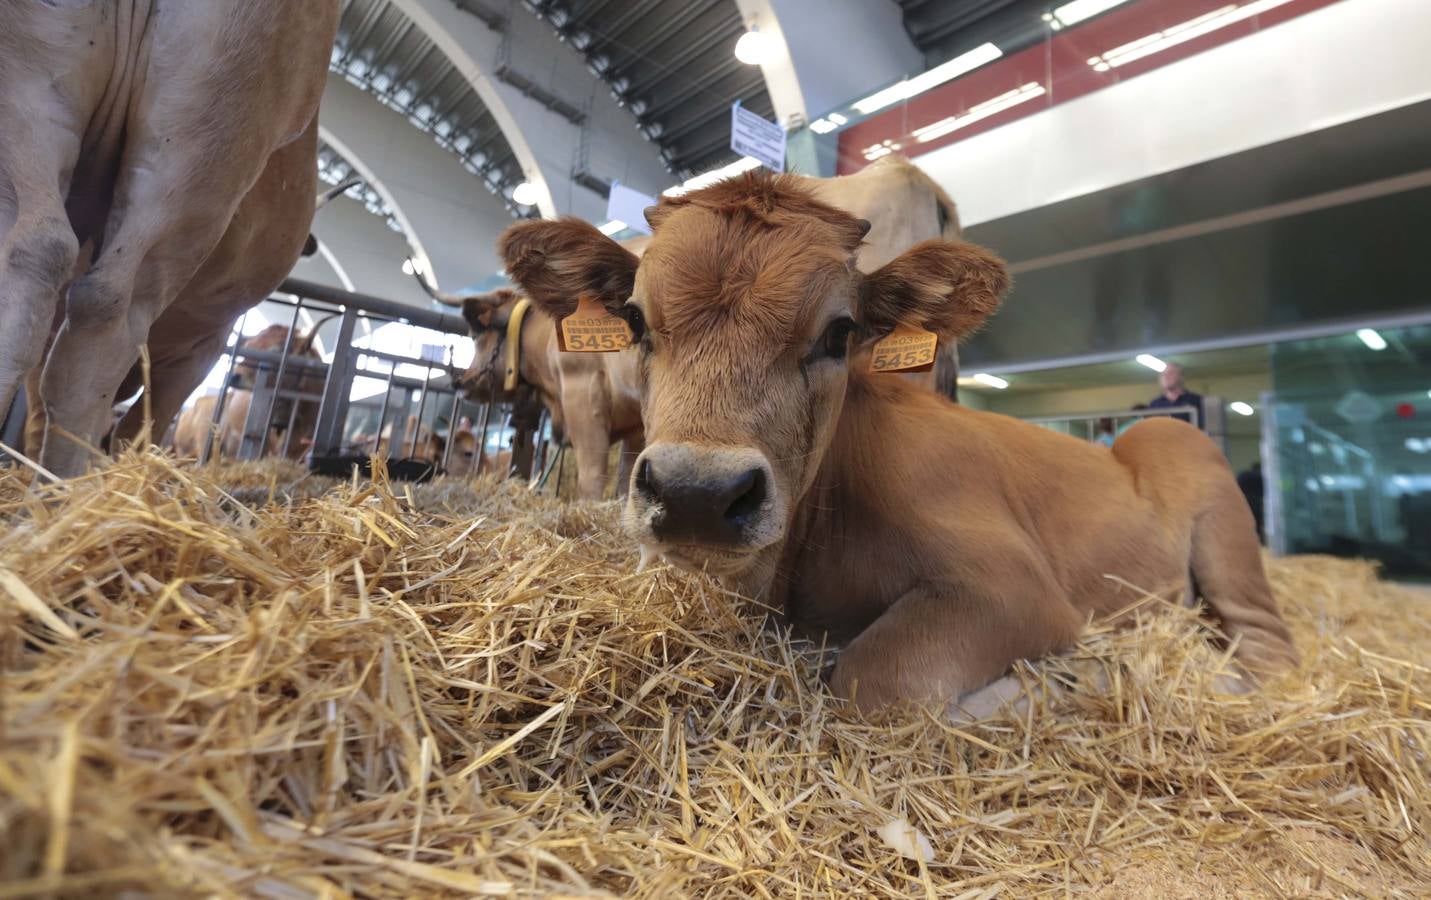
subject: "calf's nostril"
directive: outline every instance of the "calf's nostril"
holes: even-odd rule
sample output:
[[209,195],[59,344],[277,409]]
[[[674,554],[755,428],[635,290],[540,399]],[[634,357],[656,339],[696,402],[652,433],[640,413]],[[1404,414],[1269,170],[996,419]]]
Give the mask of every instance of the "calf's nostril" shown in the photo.
[[652,471],[650,459],[641,459],[638,464],[635,479],[635,490],[641,495],[650,499],[657,499],[657,491],[652,479]]
[[724,518],[734,524],[739,524],[759,510],[766,497],[766,479],[764,471],[758,468],[753,468],[744,473],[733,485],[731,490],[727,496],[732,497],[724,512]]

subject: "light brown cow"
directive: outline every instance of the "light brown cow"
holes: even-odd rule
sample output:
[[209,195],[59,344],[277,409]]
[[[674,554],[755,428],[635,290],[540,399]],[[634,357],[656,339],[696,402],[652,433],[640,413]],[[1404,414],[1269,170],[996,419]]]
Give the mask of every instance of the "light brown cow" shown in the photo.
[[[508,324],[521,299],[511,290],[463,296],[434,291],[419,274],[418,281],[438,302],[461,307],[475,338],[474,362],[461,381],[473,398],[485,402],[504,383],[507,366],[515,361],[520,383],[533,386],[551,416],[556,433],[569,436],[576,458],[580,497],[597,500],[605,495],[611,445],[623,444],[615,490],[624,496],[634,461],[645,444],[639,409],[639,377],[635,353],[560,353],[555,322],[536,309],[522,319],[516,335],[509,335]],[[952,200],[927,174],[901,157],[889,156],[853,175],[826,179],[800,178],[801,183],[831,204],[879,225],[874,237],[859,248],[855,264],[864,272],[881,266],[921,240],[938,237],[957,238],[960,232],[957,210]],[[942,347],[934,371],[903,376],[953,398],[957,389],[957,355],[952,341]],[[643,235],[620,243],[639,258],[651,239]],[[512,402],[516,397],[512,390],[496,394],[497,402]]]
[[[44,362],[38,394],[49,421],[40,460],[58,475],[78,474],[110,424],[110,408],[144,341],[156,347],[152,326],[181,298],[186,307],[197,297],[242,297],[241,309],[259,300],[277,284],[251,274],[215,253],[224,241],[255,242],[268,252],[242,258],[263,276],[270,264],[286,272],[302,249],[312,211],[317,108],[337,19],[337,0],[221,0],[156,7],[146,0],[108,0],[61,4],[0,0],[0,249],[0,409],[8,408],[20,379]],[[264,190],[298,197],[307,213],[277,224],[250,204],[249,235],[231,227],[267,173],[286,174],[264,185]],[[193,323],[180,318],[171,325],[181,337],[208,333],[203,316]],[[156,395],[152,407],[168,409],[169,421],[197,378],[175,397]],[[95,244],[94,264],[77,271],[80,246]],[[286,148],[295,148],[303,168],[287,168]],[[45,338],[59,312],[64,319],[47,350]]]
[[[576,456],[579,495],[584,499],[601,499],[606,493],[610,447],[622,443],[621,463],[618,468],[617,494],[624,494],[633,463],[644,444],[633,355],[628,353],[563,353],[558,346],[555,321],[535,308],[524,314],[514,327],[509,327],[522,299],[510,289],[460,297],[432,290],[422,278],[418,279],[439,302],[460,307],[474,337],[475,352],[472,364],[458,382],[468,397],[478,402],[520,403],[522,388],[535,391],[539,402],[548,410],[556,440],[569,439]],[[517,379],[509,389],[506,369],[514,365]]]
[[1018,420],[964,408],[893,376],[868,374],[870,341],[904,322],[926,327],[952,343],[993,313],[1009,284],[1002,261],[967,243],[925,241],[866,275],[852,265],[869,225],[818,200],[794,178],[750,174],[662,204],[651,214],[656,236],[640,260],[583,222],[524,222],[506,231],[499,248],[512,277],[554,318],[571,313],[573,296],[594,294],[640,335],[644,418],[650,442],[638,462],[626,511],[626,525],[643,547],[681,566],[711,571],[734,589],[784,610],[799,632],[844,645],[830,677],[833,690],[867,710],[900,700],[955,702],[995,680],[1015,661],[1068,647],[1092,615],[1113,614],[1134,598],[1108,575],[1155,590],[1194,583],[1236,645],[1236,659],[1252,673],[1276,671],[1297,659],[1265,576],[1251,514],[1215,444],[1180,421],[1152,420],[1132,427],[1110,451]]
[[[207,394],[197,398],[192,405],[182,411],[176,427],[173,447],[176,455],[182,459],[202,459],[205,444],[212,432],[213,439],[209,454],[211,458],[237,459],[240,451],[244,426],[252,400],[252,391],[233,389],[228,393],[217,429],[212,425],[215,408],[219,399],[218,395]],[[264,451],[270,455],[278,453],[280,445],[277,435],[270,432]]]
[[[271,407],[258,412],[270,421],[261,453],[271,456],[283,453],[293,459],[301,459],[309,450],[318,412],[317,401],[270,395]],[[260,370],[252,359],[238,363],[234,368],[215,438],[212,455],[235,458],[239,455]],[[204,444],[212,428],[217,396],[207,395],[199,398],[181,413],[175,432],[174,450],[180,457],[201,458]],[[281,353],[287,345],[291,360],[302,359],[317,361],[321,358],[313,345],[316,330],[292,340],[288,326],[271,325],[260,332],[241,341],[241,349]],[[323,387],[323,375],[289,362],[280,382],[281,390],[314,394]],[[273,364],[268,362],[268,370],[276,376]]]
[[415,418],[409,417],[400,442],[396,447],[392,446],[393,423],[387,423],[380,437],[359,438],[355,443],[369,454],[397,459],[412,459],[430,463],[441,468],[444,474],[455,477],[465,477],[476,472],[478,438],[469,431],[458,428],[450,454],[447,449],[447,436],[433,432],[427,425],[417,425]]

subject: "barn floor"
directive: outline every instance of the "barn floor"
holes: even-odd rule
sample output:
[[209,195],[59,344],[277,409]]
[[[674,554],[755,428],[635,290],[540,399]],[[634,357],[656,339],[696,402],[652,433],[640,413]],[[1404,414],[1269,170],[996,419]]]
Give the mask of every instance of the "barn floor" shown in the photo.
[[[1074,654],[1020,670],[1037,697],[1027,712],[960,729],[919,711],[863,723],[844,714],[820,691],[816,671],[708,581],[667,571],[633,574],[634,554],[614,532],[614,505],[560,505],[508,484],[328,487],[281,466],[192,472],[155,455],[129,455],[102,473],[31,495],[15,469],[0,472],[0,898],[44,895],[409,897],[418,895],[855,896],[987,897],[1077,893],[1105,897],[1426,896],[1431,885],[1431,608],[1423,596],[1377,580],[1368,565],[1315,557],[1271,562],[1273,579],[1305,659],[1302,670],[1250,697],[1215,694],[1210,683],[1219,658],[1187,614],[1150,603],[1135,630],[1094,629]],[[903,856],[879,832],[902,819],[928,840],[895,837]],[[1079,672],[1078,688],[1051,690]]]

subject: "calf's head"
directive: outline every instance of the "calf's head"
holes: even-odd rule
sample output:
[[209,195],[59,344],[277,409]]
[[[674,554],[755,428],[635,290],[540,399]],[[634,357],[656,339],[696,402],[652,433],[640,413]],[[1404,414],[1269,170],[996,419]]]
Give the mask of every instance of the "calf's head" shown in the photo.
[[869,345],[901,323],[923,326],[949,341],[969,332],[997,307],[1009,281],[1000,259],[970,244],[928,240],[869,274],[861,274],[852,262],[870,224],[815,200],[794,178],[753,173],[681,197],[666,199],[646,212],[655,235],[640,262],[587,223],[574,220],[524,222],[506,231],[499,246],[509,272],[543,310],[558,319],[571,313],[581,295],[594,297],[631,326],[639,359],[646,447],[633,470],[626,524],[640,542],[677,563],[735,577],[751,568],[781,542],[831,443],[850,379],[862,376]]

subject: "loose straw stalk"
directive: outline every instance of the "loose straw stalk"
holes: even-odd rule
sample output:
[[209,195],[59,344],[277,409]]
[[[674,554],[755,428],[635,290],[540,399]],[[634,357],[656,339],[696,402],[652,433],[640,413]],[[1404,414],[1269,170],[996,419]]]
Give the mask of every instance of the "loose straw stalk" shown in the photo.
[[[988,723],[957,726],[915,709],[861,722],[822,689],[813,654],[805,654],[706,580],[659,568],[639,574],[613,505],[557,504],[506,482],[437,483],[412,489],[314,480],[285,464],[188,470],[156,453],[128,453],[94,478],[32,487],[30,469],[0,471],[0,899],[54,893],[259,896],[984,896],[1089,893],[1101,896],[1424,896],[1430,883],[1431,624],[1425,595],[1377,581],[1370,565],[1315,557],[1270,562],[1273,580],[1306,662],[1301,670],[1247,697],[1218,694],[1213,680],[1222,657],[1194,616],[1161,603],[1143,605],[1132,628],[1094,627],[1074,652],[1017,669],[1035,700]],[[905,858],[879,831],[926,838],[933,857]]]

